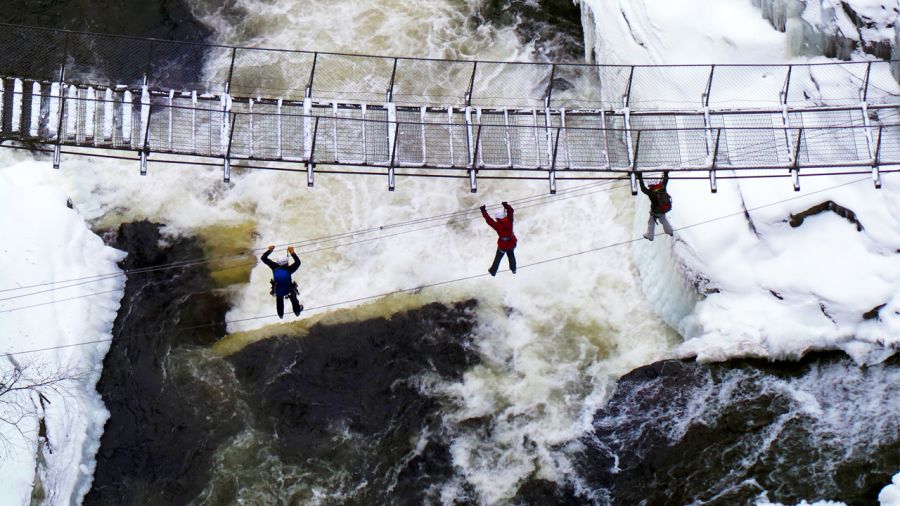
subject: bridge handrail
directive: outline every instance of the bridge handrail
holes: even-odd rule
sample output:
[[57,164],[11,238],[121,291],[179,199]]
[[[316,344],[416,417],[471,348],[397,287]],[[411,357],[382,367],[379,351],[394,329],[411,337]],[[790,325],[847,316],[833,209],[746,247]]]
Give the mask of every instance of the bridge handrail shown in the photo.
[[[441,105],[510,108],[567,108],[661,110],[715,107],[721,104],[750,108],[761,103],[784,106],[818,101],[849,105],[861,103],[899,103],[900,60],[785,64],[773,65],[749,64],[619,65],[554,62],[507,62],[492,60],[461,60],[374,55],[235,46],[0,24],[0,76],[50,82],[60,81],[106,87],[147,85],[152,89],[299,100],[338,101],[408,105]],[[747,88],[756,90],[754,96],[747,97]]]

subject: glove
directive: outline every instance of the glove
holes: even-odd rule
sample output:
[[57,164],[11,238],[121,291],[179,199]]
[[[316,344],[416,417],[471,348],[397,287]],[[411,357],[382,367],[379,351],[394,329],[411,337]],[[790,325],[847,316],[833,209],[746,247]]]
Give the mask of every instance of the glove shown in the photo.
[[288,253],[290,254],[294,254],[295,251],[293,246],[289,246],[287,249]]
[[481,204],[480,209],[482,212],[486,212],[486,205],[482,205]]
[[270,252],[274,251],[275,247],[274,245],[269,245],[267,248],[268,251]]

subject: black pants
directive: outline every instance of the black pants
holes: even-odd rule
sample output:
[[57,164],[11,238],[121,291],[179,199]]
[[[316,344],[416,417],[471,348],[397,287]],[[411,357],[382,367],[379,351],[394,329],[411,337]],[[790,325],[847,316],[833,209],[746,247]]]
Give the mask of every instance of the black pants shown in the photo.
[[[290,298],[292,309],[295,315],[299,315],[302,309],[297,298],[297,294],[293,292],[286,297]],[[280,296],[276,295],[276,307],[279,318],[283,318],[284,312],[284,296]]]
[[500,263],[505,253],[508,256],[509,268],[512,273],[516,273],[516,260],[514,252],[514,248],[507,250],[502,250],[498,248],[494,259],[493,263],[489,269],[489,273],[493,276],[496,275]]

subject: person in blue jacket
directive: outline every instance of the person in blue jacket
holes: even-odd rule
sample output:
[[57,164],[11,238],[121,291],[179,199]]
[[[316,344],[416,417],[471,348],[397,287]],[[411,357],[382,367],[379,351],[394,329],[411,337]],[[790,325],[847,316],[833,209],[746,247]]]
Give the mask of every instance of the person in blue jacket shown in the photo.
[[279,318],[283,318],[284,310],[284,296],[290,299],[294,314],[298,317],[304,306],[298,302],[298,295],[299,291],[296,283],[291,279],[291,274],[297,271],[301,264],[301,262],[293,247],[289,246],[287,250],[294,262],[288,266],[287,262],[281,264],[269,259],[270,254],[274,251],[274,245],[269,245],[266,252],[262,255],[261,260],[272,269],[273,274],[271,295],[275,296],[276,300],[276,307]]

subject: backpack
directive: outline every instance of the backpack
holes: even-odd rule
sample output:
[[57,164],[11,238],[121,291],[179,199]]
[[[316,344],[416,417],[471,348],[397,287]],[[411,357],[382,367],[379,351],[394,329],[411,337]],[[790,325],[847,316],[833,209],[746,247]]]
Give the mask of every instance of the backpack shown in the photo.
[[667,192],[663,191],[659,191],[657,194],[657,206],[659,213],[665,214],[671,210],[672,206],[672,201],[671,197]]

